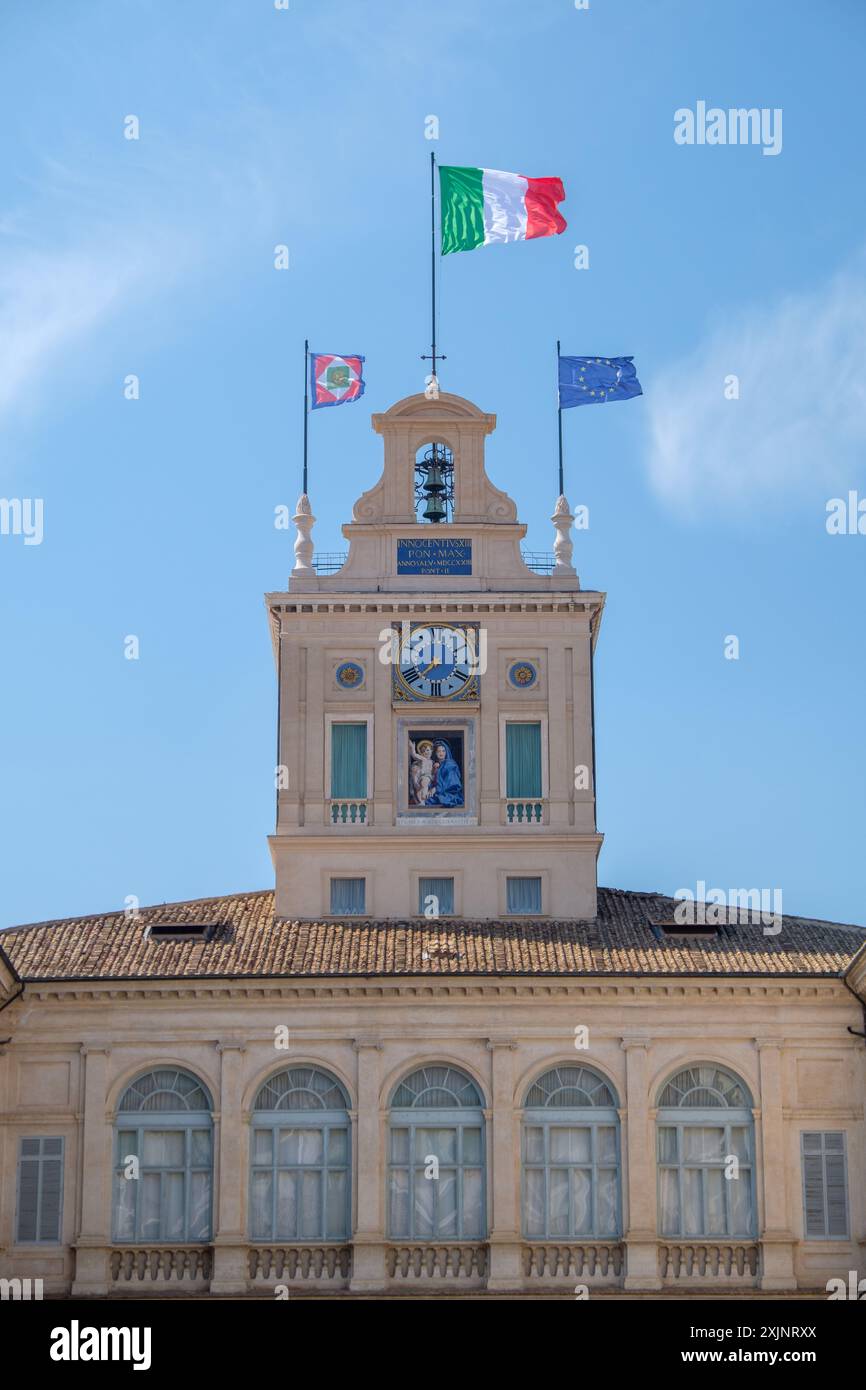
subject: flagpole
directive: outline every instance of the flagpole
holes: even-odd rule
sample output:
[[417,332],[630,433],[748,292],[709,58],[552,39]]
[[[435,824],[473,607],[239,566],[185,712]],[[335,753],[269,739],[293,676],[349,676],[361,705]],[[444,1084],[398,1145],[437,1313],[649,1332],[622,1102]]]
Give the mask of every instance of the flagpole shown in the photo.
[[422,354],[422,360],[430,360],[432,365],[432,378],[437,379],[437,361],[446,358],[437,352],[436,335],[436,261],[437,257],[436,244],[435,209],[435,153],[431,150],[430,160],[431,186],[431,355]]
[[430,160],[431,164],[431,302],[431,335],[432,375],[436,377],[436,259],[435,234],[435,152],[431,150]]
[[302,491],[303,495],[307,495],[308,485],[308,395],[309,377],[308,369],[309,357],[309,343],[305,338],[304,351],[304,419],[303,442],[303,482]]
[[559,382],[560,340],[557,340],[556,346],[557,354],[557,391],[558,413],[558,469],[559,489],[558,496],[564,496],[563,450],[562,421],[562,411],[560,395]]

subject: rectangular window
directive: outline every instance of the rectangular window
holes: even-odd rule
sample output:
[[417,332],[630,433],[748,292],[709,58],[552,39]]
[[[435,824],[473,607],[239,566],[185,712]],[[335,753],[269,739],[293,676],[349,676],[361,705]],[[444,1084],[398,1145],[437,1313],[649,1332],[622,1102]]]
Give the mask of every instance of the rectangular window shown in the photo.
[[542,744],[540,723],[520,723],[508,720],[506,724],[506,794],[508,798],[540,798],[542,794]]
[[304,1124],[288,1128],[256,1128],[253,1132],[253,1159],[251,1193],[251,1231],[254,1240],[345,1240],[349,1233],[349,1159],[348,1132],[343,1121],[339,1126]]
[[119,1128],[116,1135],[114,1181],[114,1239],[119,1242],[203,1242],[211,1237],[211,1216],[212,1135],[210,1129],[188,1126],[154,1129],[132,1122],[130,1128]]
[[365,880],[361,878],[331,878],[330,883],[330,914],[335,915],[363,915],[365,911]]
[[804,1132],[802,1136],[802,1157],[804,1200],[804,1228],[806,1239],[847,1239],[849,1232],[845,1132]]
[[28,1137],[20,1139],[18,1178],[17,1242],[22,1243],[60,1244],[61,1234],[64,1142],[62,1137]]
[[440,916],[454,915],[454,879],[450,877],[419,877],[419,914],[435,919]]
[[367,723],[334,722],[331,727],[331,745],[330,798],[365,799],[367,795]]
[[506,882],[506,909],[508,914],[523,915],[542,912],[542,881],[540,877],[507,877]]

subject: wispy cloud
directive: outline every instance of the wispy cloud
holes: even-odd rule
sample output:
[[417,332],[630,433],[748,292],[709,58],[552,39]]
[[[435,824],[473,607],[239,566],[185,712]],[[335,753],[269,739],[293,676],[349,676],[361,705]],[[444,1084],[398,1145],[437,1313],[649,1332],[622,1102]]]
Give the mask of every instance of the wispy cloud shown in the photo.
[[26,198],[0,221],[0,423],[15,414],[28,415],[56,392],[58,363],[79,374],[92,365],[100,334],[131,306],[167,295],[182,281],[185,295],[222,268],[240,240],[260,236],[265,247],[274,223],[274,189],[283,186],[281,151],[275,150],[266,115],[254,111],[225,140],[218,163],[205,143],[171,151],[164,140],[149,166],[142,161],[131,172],[118,173],[117,164],[89,168],[77,150],[66,159],[38,159],[23,186]]
[[[862,473],[866,434],[866,383],[863,366],[863,344],[866,339],[866,258],[860,258],[815,291],[788,296],[773,306],[745,311],[709,334],[693,353],[667,366],[648,388],[652,436],[649,461],[652,482],[660,497],[674,509],[694,516],[719,505],[734,512],[766,498],[792,499],[818,478],[829,487],[843,484]],[[735,389],[728,379],[737,377],[739,398],[728,398]]]

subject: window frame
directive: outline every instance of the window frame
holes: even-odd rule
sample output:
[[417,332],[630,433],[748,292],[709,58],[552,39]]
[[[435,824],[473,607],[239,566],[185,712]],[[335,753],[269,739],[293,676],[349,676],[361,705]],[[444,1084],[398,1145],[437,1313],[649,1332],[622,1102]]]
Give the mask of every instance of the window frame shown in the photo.
[[[546,915],[545,904],[547,896],[547,889],[546,876],[544,870],[537,873],[505,870],[503,874],[502,890],[503,900],[503,915],[510,918],[523,918],[540,917]],[[510,879],[531,879],[538,882],[540,887],[540,898],[539,907],[526,912],[517,912],[510,909],[508,901],[508,887]]]
[[[500,796],[501,800],[545,801],[549,799],[550,762],[549,755],[549,722],[547,712],[540,711],[520,711],[500,712],[499,733]],[[539,797],[523,797],[507,798],[507,740],[506,727],[507,723],[536,724],[540,726],[540,745],[542,790]]]
[[[270,1073],[258,1086],[250,1115],[250,1129],[247,1227],[250,1241],[257,1244],[316,1245],[345,1244],[352,1240],[353,1131],[350,1099],[345,1087],[336,1075],[325,1067],[311,1063],[293,1063]],[[278,1197],[278,1173],[283,1172],[301,1173],[305,1171],[315,1171],[321,1173],[320,1210],[320,1236],[284,1236],[276,1234],[276,1216]],[[344,1102],[342,1108],[327,1107],[258,1109],[257,1103],[264,1090],[279,1077],[297,1070],[318,1074],[339,1090]],[[322,1161],[314,1164],[281,1164],[278,1160],[278,1133],[280,1129],[320,1129],[323,1133]],[[255,1174],[269,1172],[272,1178],[270,1235],[256,1235],[253,1231],[254,1196],[253,1189]],[[330,1172],[345,1172],[343,1235],[328,1235],[327,1210],[328,1197],[327,1177]],[[255,1161],[255,1135],[257,1130],[270,1131],[273,1136],[270,1164]],[[336,1131],[345,1132],[345,1161],[337,1163],[330,1161],[330,1135]],[[292,1090],[306,1090],[310,1087],[293,1087]]]
[[[112,1124],[111,1203],[111,1243],[124,1246],[197,1245],[208,1245],[214,1238],[215,1157],[215,1128],[213,1120],[213,1099],[209,1086],[192,1070],[176,1064],[158,1062],[127,1080],[119,1096]],[[161,1229],[164,1223],[167,1185],[164,1180],[166,1175],[181,1172],[183,1179],[183,1233],[177,1237],[160,1234],[155,1238],[141,1234],[143,1179],[149,1171],[160,1175],[159,1219]],[[166,1093],[183,1096],[181,1092],[166,1084],[140,1097],[136,1108],[124,1108],[125,1098],[148,1078],[165,1072],[193,1085],[188,1095],[199,1089],[209,1108],[205,1110],[187,1108],[167,1110],[145,1108],[153,1096]],[[184,1130],[184,1166],[144,1164],[144,1134]],[[190,1216],[194,1175],[205,1173],[207,1177],[207,1207],[204,1235],[190,1236]],[[134,1182],[133,1231],[131,1235],[118,1235],[121,1206],[118,1200],[120,1181]],[[121,1133],[135,1133],[135,1155],[140,1163],[138,1179],[123,1178],[124,1159],[130,1155],[128,1145],[121,1143]],[[209,1165],[193,1162],[193,1131],[207,1131],[209,1138]]]
[[[452,871],[451,873],[441,874],[424,873],[420,872],[413,874],[413,896],[417,906],[413,915],[428,921],[435,921],[459,915],[457,906],[458,898],[457,874]],[[451,907],[449,911],[440,911],[436,917],[427,918],[422,903],[421,885],[425,880],[430,881],[437,878],[451,881]]]
[[[16,1173],[16,1186],[13,1243],[15,1247],[31,1247],[62,1246],[65,1191],[65,1169],[66,1149],[65,1136],[53,1134],[19,1134]],[[60,1162],[60,1189],[58,1202],[57,1229],[56,1237],[47,1238],[39,1236],[43,1198],[43,1174],[45,1162]],[[35,1227],[37,1234],[31,1240],[20,1235],[21,1211],[21,1184],[24,1163],[37,1165],[37,1201]],[[60,1155],[44,1155],[43,1144],[48,1140],[60,1142]],[[39,1155],[24,1155],[22,1151],[25,1141],[39,1141]]]
[[[214,1127],[211,1113],[199,1111],[171,1112],[141,1111],[118,1111],[114,1124],[114,1161],[112,1169],[112,1242],[119,1245],[207,1244],[214,1238]],[[143,1180],[147,1173],[157,1173],[160,1177],[160,1228],[164,1224],[167,1186],[164,1180],[167,1175],[182,1173],[184,1197],[183,1235],[177,1236],[160,1235],[154,1238],[141,1233]],[[184,1131],[184,1166],[145,1164],[143,1158],[143,1137],[147,1131],[154,1133],[165,1131]],[[208,1176],[208,1201],[206,1234],[199,1236],[190,1235],[190,1210],[194,1175],[203,1173]],[[133,1235],[127,1236],[118,1234],[118,1204],[116,1200],[117,1181],[135,1181],[134,1195]],[[123,1179],[124,1158],[130,1153],[126,1145],[121,1150],[121,1134],[135,1131],[136,1155],[139,1162],[139,1176],[137,1180]],[[207,1131],[210,1142],[210,1166],[192,1163],[192,1131]]]
[[[351,1213],[352,1135],[351,1118],[347,1110],[308,1110],[253,1111],[250,1118],[249,1240],[257,1244],[346,1244],[352,1237]],[[312,1171],[320,1175],[319,1234],[314,1236],[304,1234],[284,1235],[277,1233],[278,1175],[284,1172],[299,1174]],[[289,1129],[318,1130],[322,1132],[322,1160],[315,1163],[288,1163],[279,1161],[279,1131]],[[254,1197],[253,1188],[256,1176],[264,1173],[271,1174],[271,1208],[269,1234],[256,1234],[253,1228]],[[342,1232],[338,1235],[328,1233],[328,1177],[333,1172],[345,1173],[345,1187]],[[255,1137],[257,1131],[270,1131],[272,1138],[271,1163],[257,1162],[255,1156]],[[333,1162],[330,1156],[331,1134],[339,1131],[345,1135],[345,1161]]]
[[[848,1135],[845,1129],[817,1130],[808,1129],[800,1131],[801,1187],[801,1195],[803,1207],[803,1241],[820,1242],[849,1242],[851,1238],[851,1208],[848,1157]],[[841,1235],[829,1235],[829,1220],[825,1139],[829,1135],[840,1135],[842,1139],[841,1155],[843,1168],[846,1226],[845,1233]],[[806,1189],[806,1157],[813,1158],[820,1157],[822,1162],[822,1183],[824,1203],[824,1233],[820,1235],[811,1235],[807,1229],[808,1215]],[[821,1137],[821,1154],[805,1154],[805,1140],[807,1135]]]
[[[387,1239],[396,1242],[446,1244],[456,1241],[485,1241],[487,1237],[487,1219],[486,1124],[483,1109],[476,1107],[461,1107],[457,1109],[414,1107],[389,1110],[387,1141]],[[443,1234],[438,1230],[439,1198],[438,1180],[432,1187],[434,1233],[416,1235],[417,1221],[415,1195],[419,1172],[421,1181],[433,1182],[423,1176],[425,1157],[416,1155],[417,1131],[425,1129],[457,1130],[456,1155],[453,1163],[440,1162],[440,1170],[454,1171],[456,1179],[456,1231],[452,1234]],[[479,1205],[481,1219],[478,1232],[467,1234],[464,1207],[465,1173],[467,1169],[479,1169],[481,1178]],[[407,1204],[409,1232],[394,1233],[393,1208],[393,1175],[397,1170],[408,1175]],[[408,1157],[405,1161],[393,1159],[392,1136],[395,1130],[408,1129],[409,1145]],[[478,1130],[480,1137],[480,1154],[478,1160],[467,1161],[464,1157],[464,1131],[468,1129]]]
[[[433,1245],[467,1241],[485,1242],[488,1238],[487,1129],[483,1092],[469,1072],[454,1062],[430,1061],[413,1067],[402,1075],[393,1088],[392,1101],[405,1084],[428,1069],[445,1068],[473,1087],[478,1101],[463,1105],[389,1105],[386,1135],[386,1239],[395,1242],[425,1243]],[[456,1230],[451,1235],[439,1232],[439,1184],[433,1187],[432,1220],[434,1231],[430,1234],[417,1235],[416,1186],[419,1172],[423,1181],[434,1181],[423,1177],[426,1156],[416,1154],[417,1131],[426,1129],[457,1130],[454,1162],[440,1162],[440,1168],[455,1172],[456,1184],[455,1210]],[[464,1207],[465,1173],[467,1169],[478,1170],[480,1175],[479,1212],[479,1232],[467,1233]],[[393,1176],[397,1170],[407,1175],[407,1199],[408,1231],[395,1234],[393,1215],[395,1191]],[[466,1160],[464,1156],[464,1132],[469,1129],[479,1131],[479,1155],[477,1160]],[[393,1133],[404,1129],[408,1130],[408,1154],[405,1160],[394,1160]],[[432,1085],[424,1089],[443,1090],[450,1088]]]
[[[546,1107],[526,1109],[522,1113],[521,1154],[521,1231],[526,1241],[616,1241],[622,1239],[623,1214],[622,1201],[622,1154],[619,1118],[616,1109],[611,1107],[567,1108]],[[575,1160],[552,1160],[551,1155],[551,1133],[558,1129],[565,1130],[586,1129],[590,1131],[591,1156],[589,1163]],[[568,1170],[568,1230],[564,1232],[551,1232],[550,1183],[553,1168]],[[590,1170],[592,1223],[589,1231],[575,1231],[572,1171]],[[600,1230],[598,1219],[599,1195],[599,1172],[611,1170],[615,1173],[616,1196],[614,1230],[606,1233]],[[541,1170],[544,1176],[544,1233],[530,1233],[528,1219],[528,1173]],[[613,1163],[599,1160],[597,1129],[612,1128],[614,1132],[615,1157]],[[528,1130],[541,1128],[544,1156],[542,1160],[529,1160],[528,1155]]]
[[[324,801],[371,801],[373,781],[373,714],[348,709],[337,713],[326,713],[324,735]],[[364,797],[333,796],[332,791],[332,728],[336,724],[366,725],[366,783]]]
[[[324,915],[328,917],[337,919],[342,918],[363,919],[372,915],[370,905],[368,901],[370,888],[369,879],[369,874],[364,873],[336,872],[330,870],[326,872],[326,898],[328,906]],[[335,911],[332,906],[332,884],[337,880],[360,882],[364,885],[364,905],[361,912]]]
[[[757,1238],[755,1130],[751,1111],[720,1107],[688,1110],[688,1119],[683,1118],[683,1110],[661,1109],[657,1112],[656,1133],[656,1158],[659,1211],[659,1234],[661,1239],[706,1241],[731,1240],[750,1241]],[[734,1128],[745,1128],[749,1137],[750,1155],[748,1164],[740,1160],[740,1181],[745,1168],[749,1174],[750,1224],[748,1232],[733,1231],[733,1213],[729,1180],[724,1180],[725,1232],[708,1231],[708,1198],[706,1182],[701,1183],[701,1231],[689,1233],[683,1230],[683,1175],[686,1170],[725,1172],[726,1157],[716,1160],[686,1160],[684,1156],[683,1132],[690,1128],[724,1129],[725,1156],[734,1155],[730,1132]],[[677,1173],[679,1228],[676,1232],[661,1231],[661,1185],[663,1170]],[[677,1162],[662,1161],[659,1152],[659,1135],[662,1128],[673,1128],[677,1135]]]

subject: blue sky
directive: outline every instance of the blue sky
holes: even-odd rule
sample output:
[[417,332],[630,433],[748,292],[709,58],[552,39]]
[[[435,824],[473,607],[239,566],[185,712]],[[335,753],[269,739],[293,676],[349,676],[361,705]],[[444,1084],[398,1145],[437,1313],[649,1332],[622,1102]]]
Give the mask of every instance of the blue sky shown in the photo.
[[[515,496],[531,549],[550,549],[556,484],[555,339],[570,353],[634,354],[646,395],[615,409],[569,411],[565,419],[568,497],[590,508],[590,529],[575,536],[581,582],[609,593],[597,657],[597,752],[602,884],[667,891],[695,885],[782,888],[785,911],[862,922],[864,636],[863,577],[866,537],[827,535],[826,501],[866,487],[866,407],[861,364],[866,315],[861,101],[866,11],[859,0],[654,0],[479,4],[294,0],[281,12],[268,0],[93,0],[87,4],[6,5],[0,24],[5,71],[0,98],[0,496],[44,499],[43,543],[0,534],[4,738],[0,776],[0,924],[41,919],[249,889],[273,882],[265,835],[273,828],[274,673],[261,594],[286,586],[292,536],[273,527],[274,507],[295,502],[300,483],[302,346],[366,353],[368,388],[361,404],[312,417],[310,486],[319,550],[339,549],[353,499],[379,476],[380,444],[368,416],[421,387],[429,334],[428,114],[440,118],[439,161],[563,176],[569,227],[562,237],[447,257],[441,274],[442,385],[499,414],[487,457],[492,480]],[[772,158],[755,146],[677,146],[673,112],[706,105],[783,109],[783,151]],[[291,269],[274,271],[275,244],[289,245]],[[574,270],[575,245],[590,247],[590,270]],[[139,375],[140,400],[123,399],[127,374]],[[140,118],[140,140],[123,139],[128,114]],[[724,399],[726,375],[740,377],[740,399]],[[126,635],[139,637],[140,660],[124,659]],[[724,659],[727,635],[739,637],[740,660]]]

